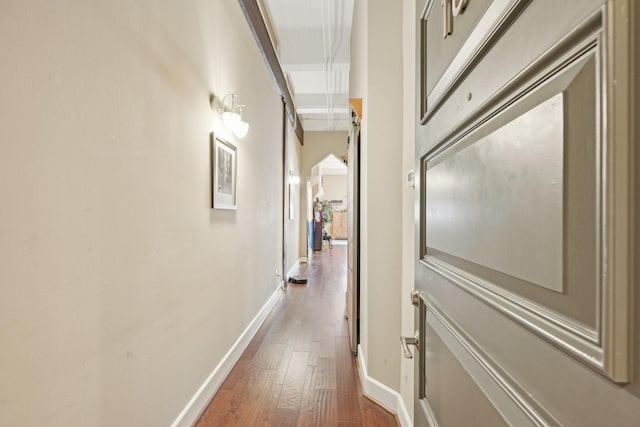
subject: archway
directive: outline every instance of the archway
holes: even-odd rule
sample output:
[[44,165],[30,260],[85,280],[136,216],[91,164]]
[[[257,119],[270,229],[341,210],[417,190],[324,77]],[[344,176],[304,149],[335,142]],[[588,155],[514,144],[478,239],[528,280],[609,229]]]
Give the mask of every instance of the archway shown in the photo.
[[311,168],[311,176],[307,178],[307,257],[310,258],[314,252],[331,249],[333,243],[346,244],[347,234],[347,208],[348,202],[347,167],[344,161],[333,154],[329,154],[319,162]]

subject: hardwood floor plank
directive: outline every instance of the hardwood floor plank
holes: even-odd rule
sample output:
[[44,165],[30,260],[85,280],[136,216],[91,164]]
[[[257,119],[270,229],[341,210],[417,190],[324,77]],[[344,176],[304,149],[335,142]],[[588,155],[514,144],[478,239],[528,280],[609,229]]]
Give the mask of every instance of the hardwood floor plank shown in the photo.
[[206,427],[222,425],[222,422],[226,416],[227,412],[230,407],[229,403],[233,392],[232,390],[224,390],[220,389],[216,394],[214,399],[210,403],[197,423],[195,427]]
[[315,382],[315,375],[316,367],[312,365],[307,365],[307,368],[303,390],[298,421],[298,426],[306,426],[311,425],[314,418],[315,406],[315,402],[314,398],[315,390],[313,386]]
[[315,397],[316,395],[316,416],[313,423],[317,426],[332,426],[337,424],[337,413],[336,409],[337,405],[337,398],[335,390],[316,390]]
[[268,400],[269,396],[272,392],[272,382],[274,371],[262,369],[257,369],[252,372],[251,377],[247,384],[236,412],[237,415],[229,425],[246,426],[253,425],[264,402]]
[[198,421],[196,427],[229,426],[299,426],[385,427],[398,425],[394,415],[363,396],[359,382],[356,359],[351,355],[345,311],[346,279],[346,246],[337,246],[330,250],[314,255],[312,262],[301,266],[300,274],[309,276],[307,285],[290,285],[269,315]]
[[281,343],[265,343],[261,348],[261,349],[254,357],[253,368],[264,369],[277,369],[285,353],[285,349],[286,345]]
[[364,397],[360,397],[360,403],[362,418],[362,424],[365,426],[372,426],[370,427],[378,426],[375,409],[369,400]]
[[298,422],[298,427],[313,427],[335,426],[337,425],[336,398],[336,393],[332,390],[314,390],[312,397],[312,401],[311,410],[301,413]]
[[296,426],[298,422],[299,411],[287,408],[275,408],[267,424],[263,424],[266,426],[267,425],[275,427],[288,426]]
[[317,357],[335,357],[336,351],[336,342],[335,327],[333,323],[323,323],[320,334],[320,350]]
[[361,422],[360,399],[361,393],[358,386],[358,379],[350,349],[347,337],[336,337],[336,355],[337,365],[336,370],[341,374],[337,376],[336,384],[337,388],[338,404],[337,408],[338,416],[338,421],[350,421]]
[[284,348],[283,354],[275,369],[274,383],[281,385],[285,382],[287,374],[288,366],[293,352],[294,344],[287,344]]
[[336,361],[335,356],[331,358],[319,358],[316,368],[315,383],[314,388],[318,390],[336,390]]
[[289,409],[299,411],[301,398],[307,367],[307,363],[309,356],[309,352],[293,352],[287,370],[285,380],[283,384],[277,406],[278,409]]
[[266,397],[263,397],[255,420],[255,425],[260,426],[267,426],[271,425],[272,415],[275,409],[282,386],[281,384],[277,384],[272,381],[271,385],[267,387],[267,392]]
[[221,389],[226,390],[233,390],[237,387],[245,384],[248,379],[251,371],[249,366],[249,362],[241,358],[236,365],[237,369],[233,369],[229,374],[221,386]]
[[397,420],[395,416],[389,412],[375,404],[372,404],[376,418],[377,426],[380,427],[397,427]]

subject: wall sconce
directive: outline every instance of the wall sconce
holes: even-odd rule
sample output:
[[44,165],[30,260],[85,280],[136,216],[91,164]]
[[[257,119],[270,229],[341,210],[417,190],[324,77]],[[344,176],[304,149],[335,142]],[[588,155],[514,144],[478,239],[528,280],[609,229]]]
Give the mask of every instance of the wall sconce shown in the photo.
[[300,183],[300,178],[296,172],[298,171],[289,170],[289,183],[292,185],[299,185]]
[[228,94],[221,100],[214,96],[211,97],[211,107],[222,114],[222,120],[225,127],[234,133],[239,138],[243,138],[247,135],[249,128],[249,124],[244,120],[243,115],[245,105],[236,105],[236,99],[237,95],[233,94]]

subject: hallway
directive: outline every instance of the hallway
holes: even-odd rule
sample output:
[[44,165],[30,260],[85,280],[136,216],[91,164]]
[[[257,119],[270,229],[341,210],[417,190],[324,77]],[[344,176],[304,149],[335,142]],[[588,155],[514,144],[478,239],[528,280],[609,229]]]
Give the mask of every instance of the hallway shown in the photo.
[[270,314],[203,414],[197,425],[201,427],[210,426],[397,426],[395,417],[361,394],[356,363],[349,350],[347,323],[344,317],[346,284],[346,246],[335,246],[330,250],[316,255],[310,264],[303,264],[302,274],[309,276],[308,285],[290,285]]

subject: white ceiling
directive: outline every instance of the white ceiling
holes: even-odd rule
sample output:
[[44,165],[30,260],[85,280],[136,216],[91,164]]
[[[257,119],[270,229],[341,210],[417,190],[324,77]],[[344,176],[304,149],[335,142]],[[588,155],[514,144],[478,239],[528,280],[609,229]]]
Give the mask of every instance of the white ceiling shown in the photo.
[[262,0],[265,7],[265,18],[270,24],[280,62],[288,81],[296,107],[305,131],[321,131],[348,130],[351,122],[348,102],[349,82],[350,39],[354,0]]

